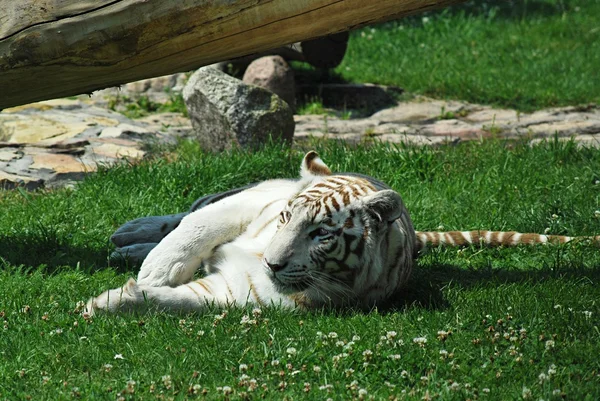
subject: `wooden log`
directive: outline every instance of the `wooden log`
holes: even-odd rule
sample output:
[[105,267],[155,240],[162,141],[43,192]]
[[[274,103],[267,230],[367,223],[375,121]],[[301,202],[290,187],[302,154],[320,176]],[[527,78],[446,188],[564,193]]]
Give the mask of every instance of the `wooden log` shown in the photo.
[[36,101],[79,94],[146,78],[195,69],[201,66],[275,48],[287,44],[352,29],[359,26],[410,14],[463,1],[457,0],[187,0],[0,0],[0,70],[0,109]]

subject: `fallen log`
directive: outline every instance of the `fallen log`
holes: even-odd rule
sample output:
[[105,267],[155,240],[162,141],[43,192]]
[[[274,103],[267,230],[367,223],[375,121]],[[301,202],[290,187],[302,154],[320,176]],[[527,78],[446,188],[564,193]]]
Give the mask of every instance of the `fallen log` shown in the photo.
[[275,48],[286,44],[348,30],[367,24],[421,12],[432,8],[446,6],[464,0],[241,0],[235,1],[215,0],[0,0],[0,77],[0,109],[36,101],[79,94],[146,78],[195,69],[201,66]]

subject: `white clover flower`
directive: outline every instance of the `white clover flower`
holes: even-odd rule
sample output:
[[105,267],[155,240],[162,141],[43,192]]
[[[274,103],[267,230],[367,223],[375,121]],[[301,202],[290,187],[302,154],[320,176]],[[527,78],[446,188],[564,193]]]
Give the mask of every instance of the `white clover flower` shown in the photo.
[[409,373],[405,370],[402,370],[400,373],[400,377],[403,378],[407,378],[409,377]]
[[540,373],[538,377],[539,382],[542,383],[547,380],[548,380],[549,376],[544,373]]
[[262,314],[262,310],[259,308],[256,308],[252,309],[252,315],[256,317],[260,316]]
[[555,341],[553,340],[547,340],[545,343],[545,349],[548,350],[553,349],[555,346]]
[[373,353],[370,349],[366,349],[368,350],[363,351],[362,355],[366,360],[370,359],[373,355]]
[[590,319],[592,315],[592,313],[593,312],[585,310],[587,311],[582,311],[582,314],[587,318],[585,319]]
[[361,338],[359,337],[361,336],[355,335],[351,338],[353,339],[351,340],[355,342],[360,341]]
[[386,338],[391,341],[392,340],[397,336],[397,332],[395,331],[388,331],[386,334]]
[[281,362],[277,359],[271,361],[271,366],[278,366],[280,363]]
[[222,389],[223,393],[227,395],[231,394],[232,392],[232,388],[229,386],[223,386]]
[[290,348],[287,348],[286,352],[288,355],[289,356],[294,356],[298,353],[297,352],[296,348],[292,347],[288,347]]
[[532,397],[532,393],[530,389],[524,386],[523,385],[522,394],[522,398],[525,399],[530,399]]
[[250,392],[255,390],[258,386],[257,380],[255,379],[250,379],[248,382],[248,386],[247,390]]
[[354,369],[350,368],[349,369],[345,369],[344,374],[345,372],[346,377],[349,377],[353,375],[354,371]]
[[168,389],[170,389],[172,386],[172,380],[170,375],[165,375],[161,377],[161,380],[164,386]]
[[321,371],[321,367],[319,366],[315,366],[317,365],[313,366],[313,371],[316,373],[320,373]]
[[442,359],[443,359],[447,358],[449,354],[447,350],[443,349],[439,351],[439,353]]
[[551,364],[548,370],[548,375],[551,376],[555,374],[556,374],[556,365],[552,364]]
[[197,384],[194,384],[192,387],[192,391],[194,395],[200,394],[201,389],[202,389],[201,385]]
[[122,354],[115,354],[114,357],[115,360],[123,360],[124,358]]
[[413,343],[414,343],[422,347],[424,347],[427,342],[427,338],[425,337],[415,337],[417,338],[413,338]]
[[335,332],[330,332],[328,335],[328,336],[330,339],[334,339],[338,338],[338,334]]
[[560,389],[557,389],[553,390],[552,394],[556,396],[559,396],[561,394],[561,390]]
[[460,388],[460,384],[456,382],[453,382],[449,387],[450,390],[453,391],[458,391]]
[[239,371],[242,372],[246,372],[248,369],[248,365],[246,364],[240,364],[239,367]]
[[397,354],[392,354],[394,355],[390,355],[387,357],[393,360],[399,360],[401,357],[401,355]]
[[339,340],[337,341],[336,341],[335,345],[339,347],[342,347],[346,344],[343,341]]
[[483,387],[482,392],[488,394],[486,393],[490,393],[490,389],[488,388],[484,388]]

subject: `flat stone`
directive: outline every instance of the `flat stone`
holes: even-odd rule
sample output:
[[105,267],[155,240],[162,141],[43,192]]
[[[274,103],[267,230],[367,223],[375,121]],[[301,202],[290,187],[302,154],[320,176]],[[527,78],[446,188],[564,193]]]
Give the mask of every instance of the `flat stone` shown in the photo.
[[65,154],[41,153],[32,155],[34,163],[29,167],[32,169],[45,169],[50,170],[56,173],[87,172],[96,170],[96,167],[92,165],[86,165],[78,158],[71,155]]
[[82,138],[70,138],[65,140],[54,143],[46,147],[49,147],[47,148],[65,149],[82,148],[90,144],[89,140]]
[[473,139],[478,139],[483,137],[490,136],[487,132],[479,128],[459,120],[451,119],[447,120],[440,120],[432,124],[423,126],[423,128],[419,132],[427,136],[437,136],[459,138],[462,140]]
[[139,142],[136,141],[131,139],[117,138],[101,138],[100,137],[96,138],[90,139],[90,142],[94,144],[100,143],[103,144],[112,144],[120,146],[130,147],[134,147],[139,146]]
[[62,107],[66,108],[79,107],[79,104],[77,100],[65,98],[58,98],[60,99],[55,99],[37,102],[4,109],[1,111],[4,113],[15,113],[30,109],[35,109],[39,111],[48,110]]
[[42,179],[29,177],[16,174],[13,174],[0,170],[0,189],[13,189],[17,187],[22,187],[28,190],[34,190],[43,187],[44,183]]
[[136,126],[131,124],[122,123],[115,127],[107,127],[103,129],[99,136],[101,138],[105,138],[109,137],[114,138],[131,137],[133,136],[140,137],[151,132],[145,128],[140,126]]
[[487,108],[483,108],[485,109],[475,111],[465,116],[464,120],[468,122],[479,123],[487,125],[498,124],[496,125],[505,124],[512,124],[519,120],[519,114],[514,110],[497,109]]
[[80,133],[87,128],[87,123],[78,122],[68,125],[59,122],[53,119],[40,116],[32,116],[28,118],[17,118],[12,120],[0,119],[0,132],[2,132],[2,139],[9,142],[20,143],[34,143],[52,138],[54,140],[59,141],[73,137]]
[[6,162],[14,159],[19,157],[18,151],[13,149],[0,149],[0,161]]
[[470,110],[480,107],[459,102],[453,101],[426,100],[423,98],[418,98],[417,101],[405,102],[401,102],[396,106],[374,113],[371,117],[382,122],[411,123],[425,123],[435,121],[447,113],[459,114],[462,110],[466,113]]
[[92,151],[94,155],[98,155],[114,159],[123,159],[121,158],[137,159],[135,160],[142,158],[145,154],[145,152],[141,150],[134,147],[120,145],[112,143],[106,143],[92,147]]
[[590,134],[596,134],[600,133],[600,121],[586,121],[559,121],[551,123],[544,123],[526,126],[529,134],[532,134],[537,137],[542,136],[547,137],[551,137],[555,135],[562,136],[570,136]]

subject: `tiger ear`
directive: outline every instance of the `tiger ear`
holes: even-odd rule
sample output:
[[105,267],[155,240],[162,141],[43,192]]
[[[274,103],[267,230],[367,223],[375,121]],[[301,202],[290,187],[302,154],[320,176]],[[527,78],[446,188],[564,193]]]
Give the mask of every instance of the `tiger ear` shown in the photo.
[[399,194],[392,190],[383,190],[374,193],[363,198],[362,201],[368,212],[380,222],[391,223],[400,218],[404,210],[403,202]]
[[318,154],[314,151],[310,151],[305,155],[301,165],[301,169],[300,174],[302,178],[307,178],[315,176],[327,176],[332,174],[329,168],[321,159]]

